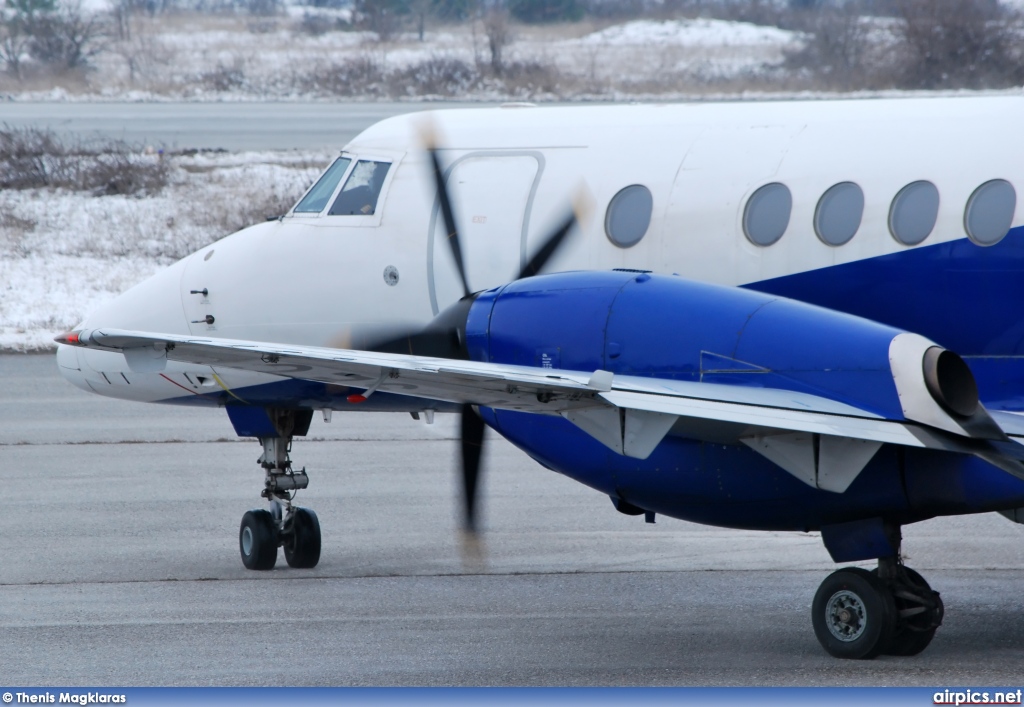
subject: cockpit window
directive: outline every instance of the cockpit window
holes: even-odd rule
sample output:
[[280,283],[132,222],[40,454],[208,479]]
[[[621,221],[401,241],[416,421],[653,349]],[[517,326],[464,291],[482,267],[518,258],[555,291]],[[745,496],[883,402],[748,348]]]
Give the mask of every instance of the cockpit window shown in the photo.
[[386,175],[391,164],[387,162],[380,162],[365,160],[360,160],[356,165],[329,211],[329,215],[371,215],[375,213],[378,198]]
[[293,209],[293,213],[318,213],[323,210],[338,184],[351,162],[351,158],[341,157],[336,160],[307,194]]

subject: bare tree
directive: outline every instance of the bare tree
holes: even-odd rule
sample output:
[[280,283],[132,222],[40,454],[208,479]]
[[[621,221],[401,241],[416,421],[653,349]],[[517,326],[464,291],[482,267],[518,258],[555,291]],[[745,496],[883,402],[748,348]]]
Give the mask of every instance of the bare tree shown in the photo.
[[796,18],[796,22],[805,35],[802,45],[797,49],[787,52],[786,63],[789,68],[809,70],[823,83],[832,88],[849,90],[863,87],[870,82],[872,72],[871,61],[872,44],[869,34],[869,28],[856,6],[851,3],[802,11],[802,17]]
[[1019,50],[1019,27],[997,0],[902,0],[896,4],[900,20],[899,34],[902,64],[902,82],[906,87],[930,89],[944,87],[978,88],[1017,85],[1024,79],[1024,67]]
[[29,55],[33,39],[34,24],[39,16],[53,12],[56,8],[55,0],[7,0],[0,8],[0,59],[7,70],[13,73],[20,82],[23,78],[23,58]]
[[130,83],[134,84],[141,79],[154,79],[173,61],[175,54],[174,50],[158,38],[152,27],[153,20],[136,15],[127,18],[123,37],[110,45],[110,51],[123,59],[128,70]]
[[72,70],[87,67],[89,60],[107,48],[107,29],[105,18],[96,13],[87,13],[82,10],[80,3],[74,2],[60,7],[55,11],[36,16],[30,25],[32,38],[29,48],[32,57],[53,67]]
[[487,38],[490,55],[490,65],[495,74],[500,76],[504,69],[503,53],[505,48],[512,43],[514,38],[512,32],[510,15],[504,5],[495,5],[484,11],[482,23]]
[[23,66],[22,59],[27,55],[31,41],[31,37],[26,31],[23,23],[16,19],[3,22],[0,26],[0,60],[8,71],[14,74],[18,81],[23,80]]
[[281,13],[283,3],[279,0],[246,0],[245,6],[250,14],[261,17],[271,17]]
[[411,0],[410,5],[411,12],[415,18],[417,29],[418,41],[424,42],[425,38],[425,31],[427,18],[431,11],[433,2],[430,0]]
[[117,39],[124,41],[131,39],[131,21],[134,8],[134,4],[133,0],[117,0],[114,5],[111,11],[111,16]]
[[791,14],[781,5],[773,0],[722,0],[717,7],[713,10],[713,14],[721,18],[763,25],[771,25],[780,26],[786,23],[782,20]]
[[408,10],[408,6],[400,0],[355,0],[354,5],[355,15],[360,26],[376,34],[380,42],[389,42],[400,29],[402,17]]

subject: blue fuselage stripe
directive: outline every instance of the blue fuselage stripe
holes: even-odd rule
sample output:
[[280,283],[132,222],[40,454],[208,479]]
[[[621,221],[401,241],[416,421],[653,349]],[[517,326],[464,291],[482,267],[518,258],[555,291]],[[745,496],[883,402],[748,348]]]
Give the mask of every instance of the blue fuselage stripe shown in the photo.
[[982,401],[991,408],[1024,410],[1024,227],[1017,227],[995,246],[981,247],[966,238],[753,283],[744,287],[852,314],[924,336],[966,358],[977,378]]

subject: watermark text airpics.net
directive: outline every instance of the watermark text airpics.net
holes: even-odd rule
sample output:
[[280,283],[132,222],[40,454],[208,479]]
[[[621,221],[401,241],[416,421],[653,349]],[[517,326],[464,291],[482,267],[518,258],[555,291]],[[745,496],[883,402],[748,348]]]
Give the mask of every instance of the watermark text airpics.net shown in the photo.
[[937,705],[977,705],[1022,704],[1022,689],[1008,690],[1001,692],[978,691],[972,690],[946,690],[934,693],[933,703]]

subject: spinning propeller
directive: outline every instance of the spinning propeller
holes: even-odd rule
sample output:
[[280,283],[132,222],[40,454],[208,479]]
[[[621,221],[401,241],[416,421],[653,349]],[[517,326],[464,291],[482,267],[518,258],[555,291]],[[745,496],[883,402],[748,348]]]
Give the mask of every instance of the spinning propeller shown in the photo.
[[[471,292],[455,217],[456,210],[447,186],[435,138],[431,132],[426,132],[424,138],[425,148],[428,152],[449,244],[463,288],[463,298],[443,311],[425,328],[374,346],[374,350],[397,353],[466,360],[469,356],[465,339],[466,320],[476,294]],[[463,521],[467,549],[478,555],[480,545],[477,536],[477,493],[480,477],[485,423],[470,404],[463,404],[461,412],[460,440],[462,469],[461,477]],[[516,280],[538,274],[556,253],[579,220],[576,214],[586,211],[585,199],[579,198],[575,207],[552,233],[543,239],[541,246],[514,278]]]

